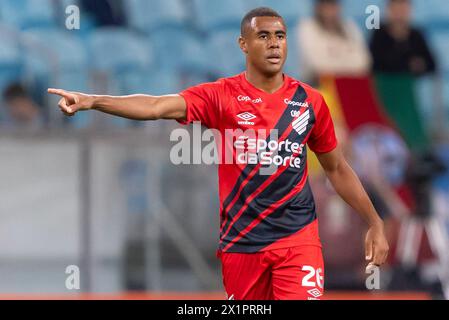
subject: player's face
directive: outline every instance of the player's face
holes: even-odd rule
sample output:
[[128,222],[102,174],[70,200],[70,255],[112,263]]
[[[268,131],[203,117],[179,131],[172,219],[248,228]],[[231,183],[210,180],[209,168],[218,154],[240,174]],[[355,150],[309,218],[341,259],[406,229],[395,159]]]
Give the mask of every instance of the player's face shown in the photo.
[[247,26],[245,34],[240,39],[240,45],[243,51],[247,56],[247,62],[263,73],[269,76],[281,72],[287,57],[287,49],[286,26],[281,18],[273,17],[257,17],[252,19],[251,24]]

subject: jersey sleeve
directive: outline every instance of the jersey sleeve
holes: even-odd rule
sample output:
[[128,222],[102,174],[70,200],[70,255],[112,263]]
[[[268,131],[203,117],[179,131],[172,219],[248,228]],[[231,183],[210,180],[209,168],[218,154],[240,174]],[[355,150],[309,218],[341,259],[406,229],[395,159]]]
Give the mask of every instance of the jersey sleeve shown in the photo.
[[329,109],[323,97],[320,95],[319,99],[318,106],[315,110],[315,114],[316,120],[310,136],[308,141],[308,145],[311,150],[316,153],[325,153],[333,151],[337,146],[337,140],[336,136],[333,122],[330,113]]
[[220,121],[219,122],[221,111],[220,97],[222,94],[222,84],[219,82],[215,82],[211,83],[206,83],[191,87],[181,92],[180,95],[185,99],[187,108],[186,113],[186,120],[177,121],[182,124],[188,124],[197,121],[201,122],[201,124],[209,128],[218,128]]

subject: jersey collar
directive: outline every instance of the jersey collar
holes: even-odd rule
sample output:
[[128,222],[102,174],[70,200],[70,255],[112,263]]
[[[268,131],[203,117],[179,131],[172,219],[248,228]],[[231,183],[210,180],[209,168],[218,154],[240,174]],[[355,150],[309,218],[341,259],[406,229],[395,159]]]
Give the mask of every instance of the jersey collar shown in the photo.
[[259,93],[261,93],[267,96],[273,96],[277,95],[287,89],[287,88],[289,84],[289,80],[288,76],[284,73],[283,74],[284,81],[283,86],[276,91],[272,93],[269,93],[265,91],[258,88],[249,82],[246,77],[246,71],[242,73],[241,73],[240,77],[242,78],[243,84],[244,82],[246,86],[255,91]]

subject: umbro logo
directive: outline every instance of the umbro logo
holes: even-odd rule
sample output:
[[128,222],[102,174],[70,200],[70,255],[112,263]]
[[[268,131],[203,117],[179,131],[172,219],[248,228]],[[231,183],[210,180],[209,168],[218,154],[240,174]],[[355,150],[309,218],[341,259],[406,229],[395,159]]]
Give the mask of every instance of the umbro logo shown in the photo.
[[246,121],[251,120],[256,118],[257,117],[252,114],[248,112],[244,112],[246,113],[242,113],[236,116],[239,117],[241,119]]
[[322,295],[321,291],[316,288],[309,290],[306,292],[309,293],[313,298],[317,298],[321,296],[322,296]]
[[256,123],[249,121],[256,118],[256,116],[248,112],[245,112],[238,115],[236,116],[244,121],[239,121],[238,124],[243,125],[253,125]]

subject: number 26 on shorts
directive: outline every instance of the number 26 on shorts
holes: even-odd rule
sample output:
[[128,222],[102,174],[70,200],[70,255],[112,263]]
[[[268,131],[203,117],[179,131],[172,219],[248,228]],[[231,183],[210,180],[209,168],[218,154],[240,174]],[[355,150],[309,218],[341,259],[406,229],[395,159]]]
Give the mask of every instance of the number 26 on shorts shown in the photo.
[[304,265],[301,270],[308,273],[303,277],[302,282],[302,286],[305,287],[318,287],[322,289],[324,280],[322,274],[322,270],[321,268],[315,269],[314,267],[310,266]]

